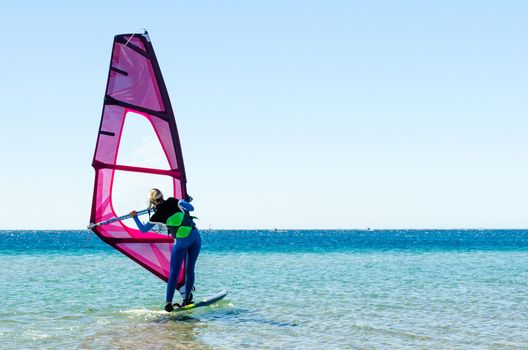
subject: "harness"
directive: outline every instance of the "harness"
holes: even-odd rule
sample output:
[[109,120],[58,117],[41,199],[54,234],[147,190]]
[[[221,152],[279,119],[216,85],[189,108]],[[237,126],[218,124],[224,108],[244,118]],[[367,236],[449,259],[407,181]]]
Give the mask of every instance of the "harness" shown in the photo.
[[169,234],[173,236],[176,239],[181,238],[185,238],[189,236],[191,232],[196,226],[193,220],[195,217],[186,212],[177,212],[171,216],[167,219],[166,224]]

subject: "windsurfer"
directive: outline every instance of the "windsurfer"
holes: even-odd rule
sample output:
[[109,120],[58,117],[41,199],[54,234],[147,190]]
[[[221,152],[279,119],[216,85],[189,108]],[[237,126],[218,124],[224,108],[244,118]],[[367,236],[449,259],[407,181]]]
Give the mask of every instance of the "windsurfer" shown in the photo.
[[186,200],[180,200],[170,197],[165,200],[161,191],[157,189],[152,189],[148,192],[149,200],[149,207],[154,208],[155,212],[150,218],[149,222],[143,224],[137,216],[136,210],[130,213],[139,229],[143,232],[151,230],[158,222],[167,225],[169,232],[175,239],[175,243],[172,250],[170,261],[170,273],[167,286],[165,310],[169,312],[175,310],[172,303],[181,266],[186,257],[185,295],[181,307],[192,303],[192,293],[195,277],[195,266],[201,247],[201,238],[192,217],[189,213],[195,209],[189,202],[193,199],[187,196]]

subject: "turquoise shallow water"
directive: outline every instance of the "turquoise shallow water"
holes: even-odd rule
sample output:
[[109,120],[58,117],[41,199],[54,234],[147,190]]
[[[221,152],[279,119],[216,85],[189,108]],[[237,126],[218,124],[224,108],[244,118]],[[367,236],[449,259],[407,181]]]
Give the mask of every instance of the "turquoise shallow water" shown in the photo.
[[197,297],[210,295],[226,287],[231,292],[226,299],[214,306],[179,315],[169,315],[161,310],[165,284],[87,232],[79,231],[0,231],[0,291],[3,301],[0,311],[0,348],[165,349],[239,349],[243,348],[312,349],[528,349],[528,231],[291,231],[279,232],[257,231],[215,231],[202,233],[204,245],[197,267]]

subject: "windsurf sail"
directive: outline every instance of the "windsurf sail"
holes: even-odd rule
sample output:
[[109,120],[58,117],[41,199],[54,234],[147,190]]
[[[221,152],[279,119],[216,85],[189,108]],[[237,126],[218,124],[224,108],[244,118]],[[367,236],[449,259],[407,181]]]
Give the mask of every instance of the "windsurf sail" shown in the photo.
[[[115,179],[120,176],[136,177],[142,179],[148,174],[169,183],[171,193],[164,193],[166,197],[171,196],[180,199],[186,196],[186,178],[181,148],[175,120],[169,97],[148,33],[139,34],[122,34],[114,37],[112,53],[102,114],[92,166],[95,170],[95,180],[90,222],[96,223],[119,217],[115,210]],[[168,281],[170,256],[174,241],[172,237],[152,232],[142,233],[134,226],[120,220],[91,228],[98,237],[164,281]],[[127,119],[139,119],[143,122],[145,135],[151,135],[162,155],[161,167],[151,166],[148,161],[139,166],[134,161],[134,157],[148,160],[150,156],[147,152],[138,153],[131,156],[122,145],[123,135]],[[181,294],[184,284],[185,266],[182,266],[177,286]],[[133,194],[146,199],[146,192]],[[147,188],[157,187],[156,183],[149,183]]]

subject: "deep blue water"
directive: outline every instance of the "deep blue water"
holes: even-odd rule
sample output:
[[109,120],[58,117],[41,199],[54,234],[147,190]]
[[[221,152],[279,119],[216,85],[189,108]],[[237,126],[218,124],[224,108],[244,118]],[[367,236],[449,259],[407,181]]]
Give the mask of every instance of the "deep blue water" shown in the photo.
[[[280,231],[258,230],[223,230],[201,231],[204,251],[219,252],[338,252],[359,250],[363,251],[392,250],[418,250],[422,251],[441,250],[449,251],[454,250],[468,251],[481,250],[528,250],[528,230],[378,230],[374,231],[356,230],[294,230]],[[112,249],[88,231],[0,231],[0,252],[19,252],[31,250],[44,251],[95,251]]]

